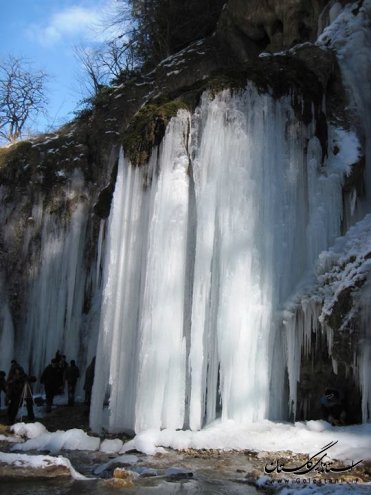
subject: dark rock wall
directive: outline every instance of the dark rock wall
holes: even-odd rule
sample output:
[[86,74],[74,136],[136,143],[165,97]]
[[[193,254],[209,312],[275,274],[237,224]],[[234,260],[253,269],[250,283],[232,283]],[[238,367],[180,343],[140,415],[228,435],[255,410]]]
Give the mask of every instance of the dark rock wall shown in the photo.
[[227,44],[238,59],[244,61],[255,56],[262,50],[274,52],[290,48],[297,44],[315,40],[317,34],[318,18],[323,8],[328,2],[324,0],[285,0],[281,1],[273,0],[230,0],[226,5],[218,24],[217,34]]

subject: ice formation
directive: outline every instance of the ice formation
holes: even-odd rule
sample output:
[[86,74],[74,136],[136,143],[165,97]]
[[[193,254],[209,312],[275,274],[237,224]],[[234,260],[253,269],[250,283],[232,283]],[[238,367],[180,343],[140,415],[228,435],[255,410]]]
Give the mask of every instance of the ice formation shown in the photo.
[[[24,233],[20,251],[24,261],[27,265],[27,292],[24,296],[25,305],[22,309],[21,319],[18,323],[22,330],[15,333],[12,318],[20,316],[13,310],[11,314],[6,292],[3,288],[3,282],[0,277],[0,322],[2,330],[0,334],[0,360],[2,368],[8,371],[11,359],[15,358],[29,372],[39,377],[58,349],[64,351],[68,358],[77,360],[82,368],[94,354],[97,335],[94,310],[87,316],[84,306],[86,295],[89,291],[94,307],[99,309],[100,287],[100,268],[103,239],[103,224],[97,248],[97,261],[89,266],[86,259],[86,249],[89,238],[89,222],[87,194],[87,188],[80,170],[76,168],[59,198],[51,199],[40,193],[34,199],[31,214],[28,218],[22,212],[21,217],[24,224]],[[21,227],[12,220],[13,209],[27,211],[28,204],[13,205],[8,203],[1,187],[0,198],[4,206],[0,215],[5,239],[18,239]]]
[[366,159],[367,163],[365,175],[367,185],[366,193],[368,212],[371,200],[370,195],[371,185],[371,100],[369,88],[371,83],[371,74],[370,70],[371,60],[371,32],[369,26],[371,14],[371,0],[365,0],[358,5],[350,2],[343,8],[336,2],[337,6],[333,12],[334,16],[330,19],[331,23],[318,38],[317,44],[322,47],[335,49],[344,80],[347,87],[352,109],[359,120],[358,124],[360,133],[364,141]]
[[[78,361],[82,370],[98,349],[90,422],[94,430],[146,432],[156,438],[160,429],[197,431],[219,419],[223,425],[286,419],[295,414],[302,353],[310,353],[312,334],[319,330],[326,334],[330,355],[334,331],[325,322],[339,291],[368,271],[369,217],[358,223],[341,240],[336,238],[369,211],[370,171],[371,102],[369,88],[371,43],[368,18],[371,14],[371,0],[365,0],[361,7],[334,5],[329,14],[332,23],[319,38],[318,45],[335,49],[352,101],[352,108],[359,117],[356,131],[328,125],[329,148],[324,151],[315,134],[316,122],[305,125],[295,113],[290,96],[277,99],[259,92],[251,83],[241,92],[225,91],[213,97],[206,93],[193,115],[183,109],[169,124],[162,144],[153,150],[148,166],[134,168],[122,152],[109,221],[100,222],[99,235],[92,237],[87,185],[78,169],[67,180],[62,203],[55,203],[42,194],[34,198],[31,216],[18,225],[12,221],[13,208],[26,211],[30,204],[14,205],[5,198],[5,186],[0,186],[2,236],[9,245],[16,245],[22,228],[21,253],[29,270],[21,318],[12,311],[11,295],[0,272],[0,363],[7,370],[14,353],[24,366],[38,376],[58,348]],[[363,316],[361,352],[354,356],[356,379],[362,390],[362,419],[369,422],[371,411],[369,323],[370,280],[358,305]],[[366,155],[366,201],[358,198],[356,188],[343,195],[342,180],[359,158],[359,135]],[[72,438],[45,436],[46,443],[76,445],[76,431]],[[92,252],[86,253],[93,237],[99,239]],[[102,448],[117,450],[118,446],[110,442]],[[56,176],[67,177],[64,171],[58,171]],[[168,60],[162,65],[170,67],[174,61]]]
[[94,383],[91,422],[93,429],[98,430],[103,426],[111,431],[190,427],[196,431],[218,417],[244,422],[287,417],[284,387],[286,367],[290,378],[297,375],[300,359],[295,342],[301,336],[296,328],[287,340],[278,332],[280,312],[298,286],[312,271],[319,253],[333,243],[340,232],[342,209],[342,175],[350,163],[343,162],[343,168],[322,163],[322,150],[312,125],[306,126],[296,118],[289,96],[278,100],[259,94],[251,84],[244,92],[231,96],[228,90],[211,99],[207,94],[193,116],[182,110],[171,122],[159,150],[154,150],[147,170],[135,168],[121,155],[109,227],[100,333],[97,358],[98,376]]

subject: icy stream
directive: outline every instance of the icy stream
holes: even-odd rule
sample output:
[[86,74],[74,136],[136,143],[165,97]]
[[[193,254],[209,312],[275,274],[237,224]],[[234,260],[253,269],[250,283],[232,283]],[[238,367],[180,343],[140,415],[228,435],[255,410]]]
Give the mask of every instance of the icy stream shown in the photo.
[[[129,490],[130,494],[135,495],[211,495],[217,493],[221,495],[255,495],[259,493],[254,487],[243,484],[234,483],[228,480],[221,481],[211,479],[197,480],[175,482],[175,481],[168,482],[154,483],[150,481],[143,485],[132,488],[119,490],[121,492]],[[2,483],[2,487],[7,495],[48,495],[52,492],[56,495],[89,495],[93,493],[96,495],[109,495],[118,490],[105,485],[102,481],[74,482],[68,482],[64,481],[60,481],[36,482]]]

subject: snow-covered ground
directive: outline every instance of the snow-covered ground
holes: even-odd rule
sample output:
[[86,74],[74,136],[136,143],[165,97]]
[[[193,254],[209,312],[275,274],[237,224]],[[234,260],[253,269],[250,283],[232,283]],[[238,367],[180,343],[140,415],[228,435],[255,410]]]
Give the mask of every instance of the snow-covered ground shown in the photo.
[[10,464],[11,465],[22,468],[39,469],[45,469],[51,466],[63,466],[67,468],[70,472],[72,477],[77,480],[86,480],[87,478],[76,471],[72,466],[69,460],[63,457],[54,457],[46,455],[36,455],[18,454],[6,453],[0,452],[0,463]]
[[329,443],[336,440],[339,442],[329,451],[329,456],[336,459],[348,460],[371,459],[371,424],[342,427],[334,427],[323,421],[311,421],[292,424],[265,421],[243,425],[231,421],[224,423],[215,422],[205,429],[196,432],[164,430],[160,431],[152,430],[145,431],[139,434],[132,440],[125,444],[121,452],[126,452],[134,448],[148,454],[153,454],[158,451],[158,447],[170,447],[175,449],[200,448],[230,450],[239,450],[248,449],[258,451],[279,451],[290,450],[297,453],[307,453],[312,455]]
[[[135,466],[140,457],[124,453],[135,449],[149,455],[164,452],[164,448],[187,449],[253,450],[258,452],[258,458],[265,464],[268,452],[287,451],[306,454],[317,459],[325,454],[324,463],[334,459],[343,460],[346,467],[361,461],[371,460],[371,424],[367,424],[342,427],[335,427],[323,421],[298,422],[294,424],[265,421],[243,425],[230,421],[226,423],[216,421],[201,431],[148,430],[141,433],[124,445],[120,439],[106,439],[102,441],[97,437],[91,437],[81,430],[76,429],[65,431],[49,432],[39,423],[28,424],[20,423],[13,426],[12,430],[18,442],[12,445],[12,450],[48,450],[56,456],[61,450],[97,450],[118,456],[94,469],[94,475],[99,476],[113,464],[120,463]],[[357,495],[365,495],[371,492],[370,484],[337,478],[335,483],[327,484],[326,479],[316,476],[316,481],[303,476],[290,479],[285,486],[262,473],[257,483],[264,490],[269,487],[280,495],[344,495],[350,493]],[[32,469],[42,468],[52,464],[66,466],[74,479],[85,479],[71,465],[67,458],[41,455],[32,455],[15,453],[7,454],[0,453],[0,463],[6,463]],[[316,455],[322,450],[322,454]]]
[[273,452],[282,451],[288,451],[313,455],[326,445],[332,442],[338,442],[328,450],[328,457],[346,461],[371,460],[371,424],[335,427],[324,421],[312,421],[292,423],[277,423],[266,420],[257,423],[241,424],[233,421],[223,422],[216,421],[201,431],[169,430],[146,430],[136,436],[131,440],[123,445],[120,439],[105,440],[101,442],[99,438],[90,436],[81,430],[73,429],[66,431],[49,432],[39,423],[28,424],[18,423],[12,427],[13,432],[19,437],[19,442],[12,446],[12,450],[47,450],[56,453],[62,450],[99,450],[112,453],[123,453],[134,450],[150,455],[163,451],[163,447],[177,449],[203,449],[238,450],[269,451]]

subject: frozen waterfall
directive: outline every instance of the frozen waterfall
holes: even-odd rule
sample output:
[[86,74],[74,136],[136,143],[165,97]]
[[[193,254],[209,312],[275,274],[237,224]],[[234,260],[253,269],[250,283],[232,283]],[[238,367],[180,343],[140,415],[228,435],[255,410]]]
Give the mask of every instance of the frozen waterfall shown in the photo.
[[[11,359],[16,358],[26,371],[39,377],[58,349],[69,358],[78,361],[82,369],[95,352],[97,337],[96,313],[100,311],[100,297],[101,291],[99,277],[101,250],[98,244],[97,262],[87,263],[87,245],[92,235],[92,225],[88,214],[89,208],[86,182],[80,170],[75,169],[70,179],[61,190],[59,197],[42,193],[35,194],[32,205],[28,203],[25,195],[20,203],[15,205],[5,199],[5,190],[0,188],[0,197],[3,207],[0,215],[3,227],[2,236],[7,245],[14,246],[16,240],[19,247],[19,256],[27,268],[23,273],[6,280],[5,273],[0,273],[0,321],[2,332],[0,332],[0,361],[4,370],[8,371]],[[21,307],[15,306],[15,295],[21,303]],[[92,249],[90,255],[92,260],[96,253]],[[102,245],[103,226],[99,238]],[[20,212],[19,218],[14,212]]]
[[296,116],[288,96],[277,101],[267,94],[261,95],[251,84],[243,93],[231,95],[227,90],[212,99],[207,93],[193,115],[183,110],[169,124],[160,149],[154,149],[148,166],[136,169],[121,155],[106,241],[103,299],[90,423],[94,431],[104,427],[111,431],[133,430],[137,432],[151,428],[190,428],[195,431],[218,417],[246,422],[267,418],[288,417],[288,404],[285,395],[285,375],[294,376],[295,361],[279,329],[282,309],[300,284],[309,277],[318,254],[332,243],[340,231],[342,204],[341,181],[342,171],[322,163],[322,150],[312,125],[306,126]]

